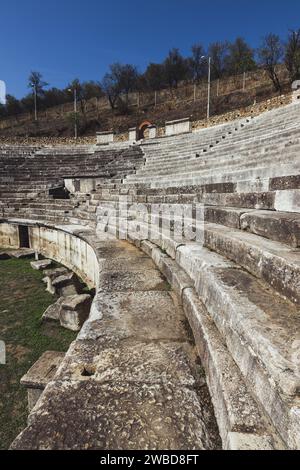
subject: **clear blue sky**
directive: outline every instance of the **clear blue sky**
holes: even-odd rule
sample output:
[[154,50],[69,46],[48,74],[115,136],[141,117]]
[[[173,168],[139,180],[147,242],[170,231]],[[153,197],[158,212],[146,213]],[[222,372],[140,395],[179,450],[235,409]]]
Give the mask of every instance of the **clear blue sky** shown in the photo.
[[136,64],[141,72],[148,63],[161,61],[171,47],[178,47],[183,54],[187,55],[193,43],[200,42],[206,45],[212,41],[228,39],[233,41],[236,36],[243,36],[253,47],[257,46],[262,36],[269,32],[274,32],[284,37],[289,29],[296,29],[300,27],[300,0],[154,0],[47,0],[2,0],[0,4],[0,79],[5,80],[7,87],[7,92],[21,98],[27,91],[27,78],[31,70],[40,71],[51,86],[63,87],[76,76],[82,80],[100,80],[110,64],[116,61]]

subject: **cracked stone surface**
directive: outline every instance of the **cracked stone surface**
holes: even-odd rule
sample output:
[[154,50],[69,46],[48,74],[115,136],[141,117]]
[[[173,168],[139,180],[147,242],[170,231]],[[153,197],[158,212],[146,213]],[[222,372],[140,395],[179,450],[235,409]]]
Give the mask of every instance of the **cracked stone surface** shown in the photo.
[[14,449],[214,449],[222,447],[203,370],[199,362],[191,332],[176,296],[161,274],[141,251],[126,242],[108,242],[96,245],[100,271],[100,282],[90,313],[77,338],[71,345],[55,376],[51,380],[29,416],[28,426],[16,439],[12,445]]

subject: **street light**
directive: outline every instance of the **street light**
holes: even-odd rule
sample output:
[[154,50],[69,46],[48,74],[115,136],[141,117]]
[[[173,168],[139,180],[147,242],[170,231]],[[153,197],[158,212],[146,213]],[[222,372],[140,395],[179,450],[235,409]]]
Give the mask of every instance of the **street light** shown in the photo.
[[75,116],[74,129],[74,135],[76,140],[77,138],[77,90],[75,86],[74,89],[75,90],[69,89],[67,90],[70,92],[74,91],[74,112]]
[[207,120],[209,120],[210,116],[210,103],[211,85],[211,57],[202,56],[201,59],[208,59],[208,89],[207,106]]
[[30,84],[33,90],[34,98],[34,107],[35,117],[35,121],[37,121],[37,91],[36,84],[34,83],[32,83]]

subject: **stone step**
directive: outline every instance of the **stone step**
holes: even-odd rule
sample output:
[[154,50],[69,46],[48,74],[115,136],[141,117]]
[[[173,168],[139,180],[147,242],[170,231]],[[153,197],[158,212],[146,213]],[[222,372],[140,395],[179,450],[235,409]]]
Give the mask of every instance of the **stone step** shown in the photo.
[[178,248],[176,255],[177,262],[193,278],[198,293],[226,343],[227,346],[250,388],[266,410],[283,439],[294,449],[299,448],[299,422],[297,418],[299,411],[299,384],[300,376],[298,354],[298,335],[299,309],[295,305],[279,296],[265,284],[220,256],[194,244],[189,244]]
[[272,179],[279,176],[289,176],[297,173],[299,165],[286,164],[288,165],[281,164],[283,165],[250,168],[225,172],[225,171],[216,173],[209,171],[194,172],[186,174],[177,175],[167,178],[165,176],[157,177],[153,176],[139,177],[136,175],[127,177],[125,181],[132,183],[144,183],[151,184],[151,188],[164,188],[168,187],[211,184],[214,183],[228,182],[237,183],[241,181],[252,181],[254,182],[258,180]]
[[253,234],[231,229],[226,227],[215,224],[206,224],[204,237],[205,241],[205,246],[225,256],[246,269],[255,276],[262,279],[283,295],[298,305],[300,302],[300,250],[295,250],[280,243],[263,238]]
[[[188,159],[180,157],[176,160],[164,162],[158,165],[152,163],[140,168],[136,173],[139,176],[143,176],[154,174],[158,175],[169,174],[174,174],[178,171],[182,170],[185,172],[189,170],[193,171],[193,170],[197,171],[201,169],[220,169],[224,167],[229,168],[247,168],[258,163],[261,165],[264,163],[273,162],[277,157],[280,150],[276,148],[276,152],[264,153],[263,152],[255,153],[249,151],[249,153],[245,155],[238,151],[233,155],[231,154],[225,155],[221,154],[215,159],[206,156],[202,158],[193,157]],[[285,153],[285,163],[289,162],[294,163],[299,159],[299,149],[288,150],[282,149]]]
[[[100,281],[107,289],[97,291],[90,316],[83,326],[76,340],[72,344],[53,380],[49,383],[29,417],[27,428],[14,441],[12,448],[33,449],[126,449],[201,449],[220,448],[220,440],[217,432],[207,388],[202,376],[203,372],[196,363],[193,340],[184,322],[184,314],[175,294],[171,293],[167,284],[162,290],[162,277],[160,273],[144,254],[127,243],[116,242],[98,242],[97,258],[114,262],[116,271],[100,271]],[[142,280],[143,270],[129,271],[125,269],[134,260],[139,267],[138,259],[142,265],[146,259],[145,268],[149,278]],[[111,276],[121,272],[114,285]],[[213,424],[207,426],[207,419]]]
[[[262,164],[271,162],[278,158],[279,153],[269,154],[260,153],[245,155],[238,153],[233,154],[223,155],[221,159],[220,155],[217,159],[211,159],[206,155],[202,158],[194,156],[186,158],[182,157],[162,163],[158,165],[151,163],[139,168],[136,172],[137,177],[154,175],[175,174],[181,170],[186,173],[187,171],[214,170],[219,170],[223,168],[246,168],[252,165]],[[285,159],[285,163],[297,161],[300,152],[295,150],[291,152],[286,152]]]
[[164,272],[173,289],[181,293],[183,307],[193,331],[197,347],[205,369],[208,383],[223,443],[223,448],[230,449],[234,442],[240,442],[244,449],[251,448],[281,448],[285,447],[279,435],[270,422],[269,418],[262,413],[261,407],[256,402],[250,391],[251,390],[234,361],[221,334],[216,327],[204,305],[199,299],[193,287],[193,283],[175,261],[171,260],[149,241],[143,241],[141,245],[142,250],[152,257],[157,266]]
[[[295,248],[300,247],[300,213],[293,213],[262,211],[252,211],[254,212],[240,214],[239,220],[241,229],[281,243],[290,245]],[[225,223],[224,225],[229,225]]]
[[[300,250],[296,250],[288,246],[276,241],[266,239],[252,233],[249,233],[212,223],[205,223],[203,238],[205,246],[233,261],[248,271],[253,275],[269,284],[274,289],[297,305],[300,303]],[[144,239],[155,236],[155,239],[161,239],[162,235],[160,229],[156,234],[157,227],[154,229],[147,224],[139,223],[140,230],[144,237]],[[114,235],[116,234],[116,227],[113,217],[105,220],[108,232]],[[181,237],[177,244],[184,243],[184,238]],[[127,233],[123,234],[119,231],[119,236],[127,237]],[[171,239],[171,246],[176,246],[176,242]]]

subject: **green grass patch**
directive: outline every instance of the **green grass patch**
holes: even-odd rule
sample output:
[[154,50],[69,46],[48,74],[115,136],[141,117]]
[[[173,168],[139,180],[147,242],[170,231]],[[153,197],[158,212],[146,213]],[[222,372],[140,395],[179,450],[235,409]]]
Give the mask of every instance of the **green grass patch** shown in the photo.
[[27,407],[27,394],[25,388],[20,385],[20,379],[40,356],[46,350],[67,351],[70,344],[76,337],[76,333],[63,329],[57,322],[47,323],[41,323],[41,317],[46,308],[55,301],[55,297],[46,291],[42,280],[43,272],[32,270],[29,259],[10,259],[0,261],[0,339],[6,342],[6,365],[0,365],[0,449],[7,449],[12,441],[25,426],[28,414]]

